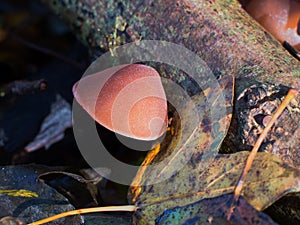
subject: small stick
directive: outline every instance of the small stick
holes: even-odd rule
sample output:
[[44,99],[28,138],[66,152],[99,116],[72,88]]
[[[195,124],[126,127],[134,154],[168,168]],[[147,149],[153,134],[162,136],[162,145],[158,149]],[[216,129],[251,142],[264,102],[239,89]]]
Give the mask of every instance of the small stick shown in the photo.
[[28,224],[26,225],[40,225],[65,217],[74,215],[90,213],[101,212],[110,212],[115,211],[113,212],[120,211],[132,212],[136,211],[136,206],[132,205],[126,205],[122,206],[116,206],[98,207],[90,208],[80,209],[64,212],[60,214],[55,215],[41,220]]
[[47,82],[43,79],[39,79],[41,80],[35,80],[31,81],[25,80],[18,80],[8,83],[9,84],[0,85],[0,97],[3,98],[9,96],[19,96],[23,95],[36,91],[43,91],[45,90],[47,86]]
[[42,46],[40,46],[36,44],[26,40],[13,33],[11,33],[10,36],[13,40],[17,41],[26,46],[29,48],[30,48],[39,52],[41,52],[47,55],[49,55],[53,57],[63,61],[79,69],[82,69],[82,66],[77,62],[72,60],[63,55],[58,53],[55,51]]
[[258,138],[254,146],[247,159],[246,164],[242,173],[235,187],[234,191],[234,195],[232,203],[226,220],[230,220],[239,197],[243,188],[243,184],[250,168],[251,168],[252,164],[257,153],[259,148],[266,137],[269,131],[275,122],[290,102],[293,99],[297,96],[298,92],[298,91],[294,89],[290,89],[284,100],[282,102],[278,107],[278,108]]
[[300,61],[300,54],[298,50],[296,49],[286,41],[283,42],[283,47],[293,56]]

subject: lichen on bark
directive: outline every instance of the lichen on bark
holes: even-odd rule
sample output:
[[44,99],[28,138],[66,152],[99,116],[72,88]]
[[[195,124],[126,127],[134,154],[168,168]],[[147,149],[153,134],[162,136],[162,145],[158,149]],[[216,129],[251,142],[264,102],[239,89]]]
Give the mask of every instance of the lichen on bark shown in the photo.
[[178,0],[118,1],[108,0],[104,1],[90,0],[41,0],[46,3],[69,24],[77,35],[92,51],[99,48],[106,51],[115,46],[138,40],[164,40],[183,45],[200,56],[209,66],[217,77],[223,74],[232,74],[236,77],[246,77],[253,78],[261,82],[267,82],[300,88],[300,67],[299,62],[287,53],[281,45],[243,10],[237,0]]

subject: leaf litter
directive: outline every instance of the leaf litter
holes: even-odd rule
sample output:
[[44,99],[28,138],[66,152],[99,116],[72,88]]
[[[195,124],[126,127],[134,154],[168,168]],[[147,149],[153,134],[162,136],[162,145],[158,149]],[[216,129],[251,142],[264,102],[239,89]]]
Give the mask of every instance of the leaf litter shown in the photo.
[[[203,124],[203,118],[197,127],[193,126],[192,131],[186,137],[183,129],[189,129],[191,125],[184,117],[180,117],[180,125],[175,123],[175,137],[170,144],[171,148],[163,149],[152,154],[146,166],[153,164],[167,158],[167,163],[160,164],[160,166],[149,169],[141,168],[137,175],[129,194],[134,205],[130,206],[112,207],[112,210],[123,211],[133,211],[133,224],[160,224],[158,218],[165,212],[164,216],[171,212],[174,207],[183,207],[183,211],[188,211],[191,204],[196,204],[201,200],[220,196],[222,199],[225,195],[233,192],[239,179],[241,172],[244,168],[246,159],[249,155],[248,151],[227,155],[213,155],[216,157],[201,157],[203,154],[203,146],[214,152],[217,152],[225,136],[229,126],[231,118],[231,110],[229,110],[225,117],[220,117],[214,121],[207,121]],[[259,211],[263,210],[287,193],[299,192],[300,186],[300,173],[299,169],[289,166],[277,157],[267,153],[258,152],[244,184],[241,194],[252,207]],[[204,95],[197,95],[190,100],[197,103],[197,112],[203,113],[205,122],[205,116],[212,112],[203,107],[204,101]],[[176,161],[178,155],[184,156],[187,149],[191,150],[191,146],[193,146],[189,160],[178,170],[173,168],[183,161]],[[97,207],[88,209],[78,210],[68,213],[62,213],[58,218],[76,213],[82,213],[106,211],[104,207]],[[225,82],[224,90],[230,90],[225,94],[227,102],[226,107],[232,108],[232,97],[233,89],[228,88],[228,82]],[[223,218],[217,217],[217,221],[224,221],[229,211],[229,204],[222,212]],[[238,213],[247,214],[247,207],[238,207]],[[175,156],[168,157],[167,153],[176,147],[179,142],[179,147],[175,148]],[[202,135],[200,139],[194,140],[195,130]],[[260,213],[256,212],[252,214],[254,218],[265,217]],[[164,180],[163,182],[154,182],[162,176]],[[204,159],[204,166],[199,162]],[[230,224],[236,224],[231,221],[226,221]],[[184,107],[188,108],[189,101]],[[184,136],[178,138],[178,134]],[[271,221],[266,224],[274,224]],[[190,116],[187,110],[183,115],[186,113]],[[232,197],[229,202],[232,204]],[[229,86],[233,87],[233,82]],[[211,216],[208,221],[212,221]],[[260,224],[258,219],[256,224]],[[34,224],[43,224],[41,223],[31,223]]]

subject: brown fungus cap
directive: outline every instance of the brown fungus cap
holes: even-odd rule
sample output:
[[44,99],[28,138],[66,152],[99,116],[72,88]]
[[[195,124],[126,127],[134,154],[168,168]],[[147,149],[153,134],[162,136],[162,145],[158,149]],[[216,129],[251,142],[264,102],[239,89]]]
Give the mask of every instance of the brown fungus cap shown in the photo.
[[300,2],[297,0],[252,0],[247,2],[245,8],[248,13],[254,18],[267,30],[276,38],[281,42],[286,41],[293,46],[299,50],[300,50],[300,35],[299,31],[300,21]]
[[165,133],[167,126],[167,102],[165,93],[161,81],[161,79],[157,71],[151,67],[138,64],[130,64],[107,69],[103,71],[84,77],[73,86],[73,93],[76,100],[98,123],[112,131],[128,137],[143,140],[155,140]]

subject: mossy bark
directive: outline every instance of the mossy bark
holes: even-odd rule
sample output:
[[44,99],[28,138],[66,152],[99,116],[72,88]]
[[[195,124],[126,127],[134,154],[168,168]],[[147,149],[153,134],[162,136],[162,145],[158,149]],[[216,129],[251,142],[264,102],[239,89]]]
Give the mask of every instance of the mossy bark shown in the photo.
[[300,63],[288,54],[286,50],[253,20],[241,7],[237,0],[172,0],[168,1],[162,0],[133,1],[93,0],[41,0],[46,3],[71,26],[79,38],[92,50],[100,49],[106,51],[117,45],[137,40],[163,40],[183,45],[200,56],[209,66],[217,77],[223,74],[232,74],[236,77],[249,77],[262,82],[269,82],[289,86],[300,89]]

